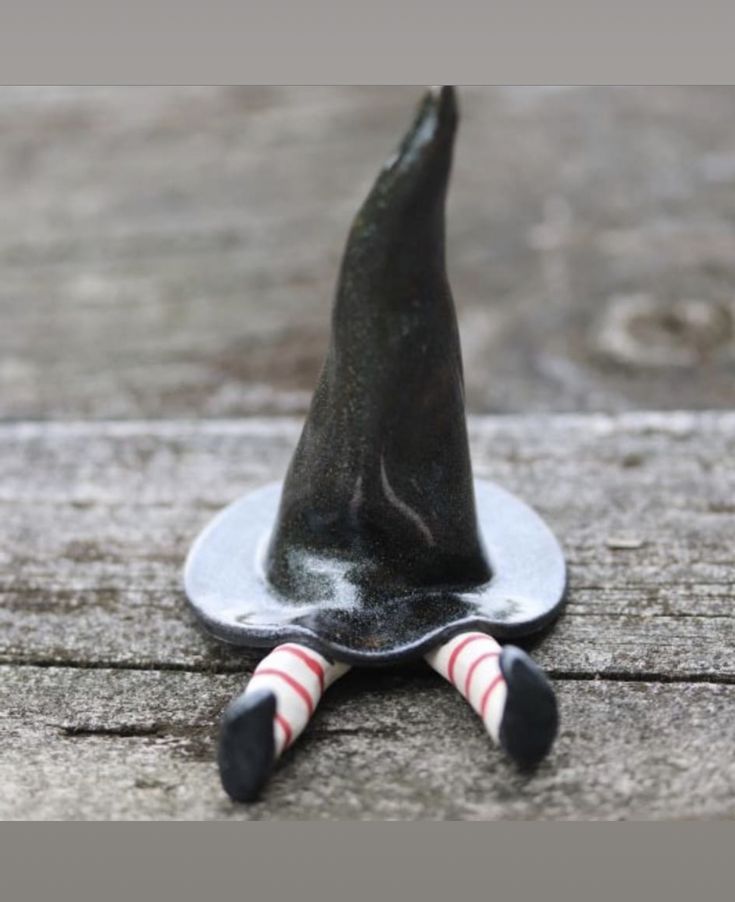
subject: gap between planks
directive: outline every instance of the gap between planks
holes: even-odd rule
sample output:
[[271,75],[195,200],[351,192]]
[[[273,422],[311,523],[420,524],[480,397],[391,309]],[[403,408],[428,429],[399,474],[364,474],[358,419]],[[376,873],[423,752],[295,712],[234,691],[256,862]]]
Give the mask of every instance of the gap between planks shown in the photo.
[[[202,674],[215,676],[239,674],[247,676],[252,674],[254,667],[200,666],[171,663],[148,663],[58,660],[50,659],[0,660],[0,668],[27,668],[146,672]],[[569,682],[620,682],[670,685],[681,684],[735,685],[735,676],[724,674],[681,673],[668,675],[652,671],[635,673],[622,671],[592,672],[559,670],[548,668],[544,670],[551,680]],[[361,672],[376,668],[353,668]],[[419,661],[409,663],[409,668],[418,665]],[[395,671],[398,667],[385,668]],[[261,653],[266,654],[267,649],[263,649]]]

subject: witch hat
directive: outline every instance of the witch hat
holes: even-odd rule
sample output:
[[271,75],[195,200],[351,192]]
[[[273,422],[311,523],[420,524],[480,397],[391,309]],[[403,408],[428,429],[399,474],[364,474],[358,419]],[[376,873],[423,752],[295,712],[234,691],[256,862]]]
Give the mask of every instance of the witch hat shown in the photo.
[[546,625],[558,611],[564,594],[565,570],[562,552],[546,525],[523,502],[491,483],[473,482],[465,418],[463,375],[456,315],[445,267],[445,203],[458,115],[455,90],[446,87],[428,92],[396,155],[384,166],[351,227],[338,281],[329,349],[304,428],[283,485],[270,485],[231,504],[204,531],[190,551],[185,576],[187,596],[206,627],[221,639],[243,645],[271,646],[287,640],[306,642],[332,658],[350,663],[387,663],[418,656],[443,639],[468,628],[483,628],[499,638],[526,634]]
[[[444,208],[458,113],[453,89],[428,94],[397,156],[382,171],[352,226],[343,260],[333,313],[331,344],[304,429],[285,481],[278,519],[268,553],[267,574],[272,584],[286,595],[306,600],[318,592],[334,595],[348,590],[376,598],[443,586],[468,587],[488,582],[491,573],[478,530],[464,410],[463,376],[456,317],[445,269]],[[334,557],[342,564],[338,578],[323,577],[324,560]]]

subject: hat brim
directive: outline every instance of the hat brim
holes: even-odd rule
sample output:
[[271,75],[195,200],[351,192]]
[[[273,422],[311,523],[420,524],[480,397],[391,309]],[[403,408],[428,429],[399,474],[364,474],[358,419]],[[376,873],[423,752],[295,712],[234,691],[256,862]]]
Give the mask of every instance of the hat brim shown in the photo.
[[186,562],[184,580],[187,598],[206,629],[218,639],[240,646],[270,648],[287,641],[297,641],[311,646],[330,658],[356,665],[386,665],[417,658],[436,645],[467,629],[481,629],[500,639],[526,636],[543,628],[557,616],[564,601],[566,574],[565,559],[557,540],[539,515],[517,497],[491,482],[474,481],[479,528],[494,577],[488,583],[470,591],[426,590],[383,600],[379,604],[363,602],[349,583],[336,599],[296,603],[280,596],[268,585],[263,568],[264,554],[278,509],[282,483],[273,483],[242,497],[218,513],[193,544]]

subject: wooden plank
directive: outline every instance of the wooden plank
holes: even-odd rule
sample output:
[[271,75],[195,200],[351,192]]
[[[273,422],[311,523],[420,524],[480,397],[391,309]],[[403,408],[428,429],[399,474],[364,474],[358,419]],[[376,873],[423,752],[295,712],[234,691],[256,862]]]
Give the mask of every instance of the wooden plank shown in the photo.
[[[283,475],[301,426],[296,418],[193,423],[33,423],[0,425],[0,655],[3,662],[240,671],[254,659],[204,638],[189,615],[181,589],[181,567],[190,542],[216,510],[246,490]],[[726,413],[639,414],[471,419],[470,427],[476,474],[496,479],[537,507],[560,536],[570,563],[570,602],[560,621],[534,648],[540,663],[558,676],[662,680],[735,681],[735,633],[732,537],[735,532],[735,415]]]
[[552,754],[533,777],[520,775],[490,743],[474,713],[451,688],[428,670],[350,674],[328,692],[309,730],[281,763],[261,802],[249,808],[231,805],[222,793],[214,764],[216,723],[221,707],[244,684],[241,676],[58,668],[0,667],[0,818],[186,818],[520,819],[540,818],[645,819],[735,817],[735,763],[733,759],[735,686],[558,681],[556,685],[561,703],[562,731]]
[[[347,227],[375,172],[397,142],[419,94],[415,88],[250,88],[3,89],[0,93],[0,305],[0,418],[190,417],[303,412],[324,354],[333,286]],[[732,277],[735,162],[735,90],[728,88],[575,88],[563,90],[469,88],[462,91],[464,114],[449,208],[449,257],[464,346],[469,406],[475,412],[713,408],[731,408],[735,331]]]

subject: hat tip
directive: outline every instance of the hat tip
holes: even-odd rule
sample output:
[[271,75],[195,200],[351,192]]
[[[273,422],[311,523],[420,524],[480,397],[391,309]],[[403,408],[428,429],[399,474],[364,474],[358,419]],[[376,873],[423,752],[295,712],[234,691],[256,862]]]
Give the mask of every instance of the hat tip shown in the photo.
[[437,85],[429,88],[425,98],[426,108],[435,113],[440,127],[455,127],[459,116],[457,90],[453,85]]
[[402,161],[413,165],[435,147],[451,148],[458,125],[459,115],[456,89],[452,86],[432,86],[424,93],[412,126],[407,133],[397,154],[386,164],[386,168],[393,168]]

